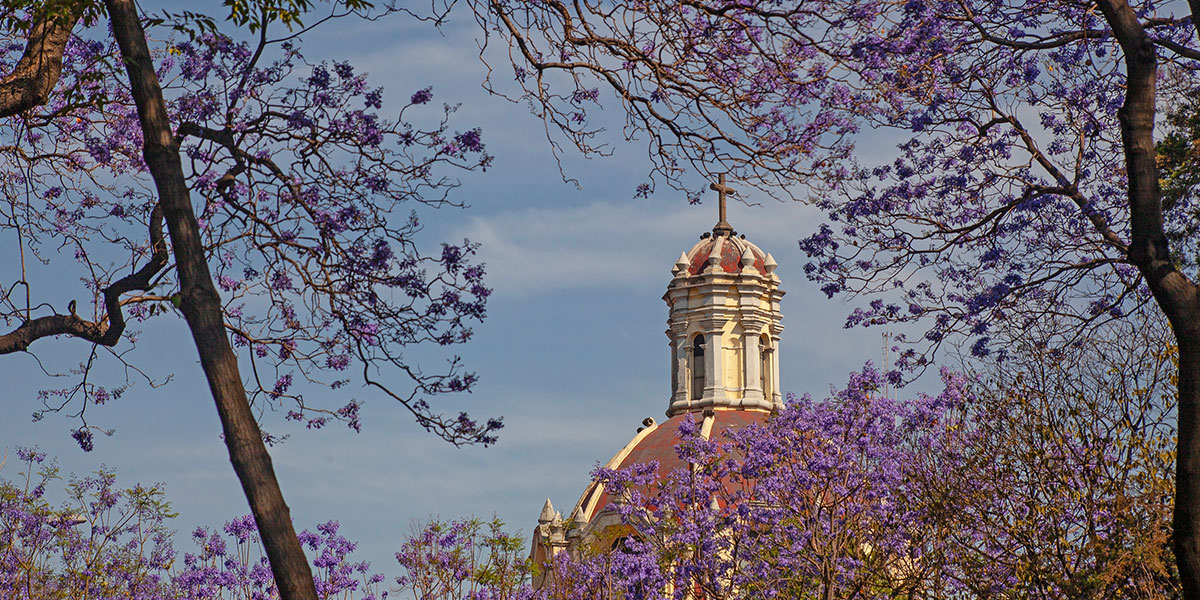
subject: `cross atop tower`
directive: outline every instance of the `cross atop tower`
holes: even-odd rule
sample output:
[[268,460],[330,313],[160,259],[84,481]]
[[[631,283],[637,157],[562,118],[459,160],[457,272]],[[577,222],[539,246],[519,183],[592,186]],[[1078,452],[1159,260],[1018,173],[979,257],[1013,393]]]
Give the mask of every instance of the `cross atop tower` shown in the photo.
[[725,173],[719,175],[718,182],[710,184],[710,189],[718,192],[719,210],[719,220],[713,229],[714,236],[727,235],[731,235],[734,231],[732,227],[726,220],[726,199],[727,195],[736,195],[736,191],[725,184]]

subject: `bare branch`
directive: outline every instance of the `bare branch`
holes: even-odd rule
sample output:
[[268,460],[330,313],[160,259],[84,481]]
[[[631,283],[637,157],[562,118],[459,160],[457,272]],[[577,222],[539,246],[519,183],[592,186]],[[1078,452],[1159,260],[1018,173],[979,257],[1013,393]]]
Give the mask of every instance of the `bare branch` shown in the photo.
[[105,300],[106,315],[97,321],[89,321],[76,316],[71,302],[71,313],[66,315],[56,314],[27,320],[14,331],[0,336],[0,354],[24,351],[35,341],[42,338],[59,335],[71,335],[99,345],[111,347],[119,341],[126,324],[121,308],[121,295],[136,290],[149,291],[155,276],[167,265],[168,253],[163,231],[163,211],[157,205],[151,215],[149,228],[151,245],[151,258],[141,269],[114,282],[102,290]]

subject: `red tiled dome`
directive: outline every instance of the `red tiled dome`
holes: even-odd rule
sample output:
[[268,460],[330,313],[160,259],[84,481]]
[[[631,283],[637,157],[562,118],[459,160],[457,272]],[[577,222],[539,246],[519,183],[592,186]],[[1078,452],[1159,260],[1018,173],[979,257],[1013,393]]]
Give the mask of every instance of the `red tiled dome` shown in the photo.
[[[631,442],[632,448],[626,447],[605,466],[614,470],[658,460],[660,475],[664,476],[687,464],[677,456],[675,448],[679,441],[678,427],[684,419],[702,418],[698,413],[685,413],[673,417],[647,431],[640,432]],[[725,433],[753,424],[763,424],[769,416],[769,412],[752,410],[719,410],[712,413],[713,424],[708,439],[726,441]],[[584,520],[590,520],[612,501],[604,486],[593,481],[585,490],[577,506],[578,510],[582,511]]]
[[753,266],[762,276],[768,273],[765,264],[766,254],[754,244],[742,238],[731,236],[710,236],[703,239],[695,245],[686,254],[688,266],[687,270],[690,275],[696,275],[704,271],[715,246],[720,242],[720,260],[719,265],[725,273],[740,273],[742,269],[741,258],[748,249],[753,257]]

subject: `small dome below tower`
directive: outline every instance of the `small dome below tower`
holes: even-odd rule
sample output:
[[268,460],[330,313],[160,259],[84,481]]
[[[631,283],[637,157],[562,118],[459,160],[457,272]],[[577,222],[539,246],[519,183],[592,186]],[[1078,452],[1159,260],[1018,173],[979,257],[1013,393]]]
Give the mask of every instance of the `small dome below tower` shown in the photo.
[[701,239],[688,251],[683,253],[671,273],[678,277],[686,268],[686,275],[699,275],[707,272],[742,273],[748,266],[762,276],[770,275],[777,265],[774,258],[746,239],[745,235],[739,236],[726,219],[726,197],[737,193],[725,183],[725,178],[722,173],[718,183],[711,184],[710,188],[719,192],[718,200],[719,218],[712,230],[701,235]]

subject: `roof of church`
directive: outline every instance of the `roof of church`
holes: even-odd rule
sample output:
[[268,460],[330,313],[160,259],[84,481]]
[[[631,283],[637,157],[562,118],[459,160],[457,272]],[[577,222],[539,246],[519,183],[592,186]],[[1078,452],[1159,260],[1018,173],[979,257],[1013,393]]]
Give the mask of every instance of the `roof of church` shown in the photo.
[[690,275],[696,275],[703,272],[707,266],[707,262],[714,251],[719,252],[720,261],[719,266],[725,273],[740,273],[742,269],[742,258],[748,251],[753,260],[752,265],[762,275],[768,274],[766,253],[743,237],[711,235],[702,239],[683,255],[688,265],[687,270]]
[[711,184],[710,188],[719,192],[718,206],[719,210],[718,221],[710,233],[704,233],[699,241],[688,251],[682,254],[672,272],[678,276],[682,270],[686,269],[688,275],[697,275],[703,273],[708,267],[710,258],[715,254],[719,257],[718,266],[724,273],[741,273],[745,266],[751,266],[761,275],[769,275],[776,265],[773,258],[755,245],[745,239],[745,235],[740,236],[726,220],[726,196],[737,193],[725,184],[725,175],[721,174],[718,183]]
[[[680,442],[679,427],[682,420],[696,418],[694,412],[677,415],[659,424],[650,426],[640,432],[604,466],[610,469],[621,469],[637,464],[643,464],[658,461],[658,472],[661,477],[687,465],[676,452],[676,445]],[[711,419],[711,423],[702,423],[701,430],[711,440],[726,441],[725,432],[736,430],[751,424],[763,424],[769,416],[769,412],[756,410],[716,410],[705,416],[705,420]],[[594,481],[588,485],[572,513],[573,518],[589,521],[613,501],[602,483]]]

